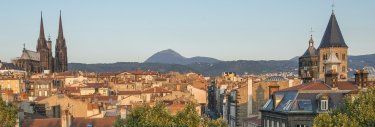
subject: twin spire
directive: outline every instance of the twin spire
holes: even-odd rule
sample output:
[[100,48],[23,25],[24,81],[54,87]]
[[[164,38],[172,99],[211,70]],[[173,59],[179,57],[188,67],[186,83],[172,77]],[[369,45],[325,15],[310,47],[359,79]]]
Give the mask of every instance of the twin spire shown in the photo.
[[[61,15],[61,11],[60,9],[59,23],[58,38],[58,39],[61,38],[63,39],[64,38],[63,33],[62,20]],[[42,12],[41,11],[41,15],[40,30],[39,39],[45,39],[44,27],[43,22]]]

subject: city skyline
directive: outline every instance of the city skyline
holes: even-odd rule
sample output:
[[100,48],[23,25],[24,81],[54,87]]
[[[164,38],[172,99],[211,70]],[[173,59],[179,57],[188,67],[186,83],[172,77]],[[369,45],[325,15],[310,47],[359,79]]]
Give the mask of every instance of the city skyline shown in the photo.
[[[2,46],[0,60],[9,62],[13,58],[19,56],[25,43],[27,49],[34,50],[36,45],[39,33],[40,11],[43,11],[44,24],[46,36],[50,35],[54,45],[57,35],[59,10],[62,9],[62,19],[64,23],[64,34],[67,42],[70,62],[89,63],[136,62],[142,62],[154,53],[166,49],[173,49],[186,57],[205,56],[227,61],[236,60],[269,60],[288,59],[301,55],[308,46],[308,42],[310,35],[310,28],[313,28],[313,38],[315,42],[315,48],[319,45],[331,12],[330,5],[332,1],[321,1],[295,2],[291,3],[275,1],[259,2],[245,1],[227,2],[219,1],[213,5],[208,2],[183,2],[169,1],[164,3],[151,1],[143,2],[126,2],[110,3],[100,2],[83,5],[84,2],[75,2],[71,1],[62,3],[56,2],[41,4],[31,7],[25,1],[22,6],[15,2],[9,2],[2,4],[0,16],[7,20],[2,20],[0,33]],[[373,11],[371,1],[357,3],[346,1],[336,1],[335,12],[345,40],[350,47],[348,52],[352,55],[373,54],[372,48],[375,44],[372,37],[375,18],[369,16]]]

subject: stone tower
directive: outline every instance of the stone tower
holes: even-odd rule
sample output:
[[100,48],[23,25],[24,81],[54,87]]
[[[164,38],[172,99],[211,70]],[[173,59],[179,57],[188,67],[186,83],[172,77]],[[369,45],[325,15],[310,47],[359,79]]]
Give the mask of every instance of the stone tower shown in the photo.
[[62,21],[61,16],[61,12],[60,10],[59,25],[58,36],[56,40],[55,55],[55,72],[63,72],[68,70],[68,65],[67,52],[67,48],[65,40],[63,33]]
[[41,15],[40,32],[40,34],[38,40],[36,51],[40,54],[40,65],[41,67],[39,71],[37,72],[42,72],[44,70],[52,70],[52,59],[53,61],[52,54],[52,50],[49,49],[47,43],[47,41],[45,37],[44,30],[42,14]]
[[348,47],[345,42],[338,24],[335,15],[333,11],[332,13],[329,22],[325,31],[324,35],[318,48],[319,62],[319,72],[318,79],[323,80],[325,79],[325,74],[326,70],[324,61],[328,60],[328,58],[332,56],[330,55],[335,55],[336,58],[340,61],[340,65],[337,67],[340,72],[338,76],[338,80],[340,81],[344,81],[348,79],[347,75],[348,57],[348,53],[347,51]]
[[298,69],[300,79],[302,79],[304,83],[309,82],[318,78],[318,55],[317,51],[314,46],[314,42],[312,36],[313,35],[311,35],[308,48],[305,52],[300,58],[299,56],[299,71]]

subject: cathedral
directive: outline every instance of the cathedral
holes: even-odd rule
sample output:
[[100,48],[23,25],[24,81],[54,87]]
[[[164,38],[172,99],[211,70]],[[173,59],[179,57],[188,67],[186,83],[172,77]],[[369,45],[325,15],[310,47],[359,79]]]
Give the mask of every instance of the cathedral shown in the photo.
[[348,53],[347,51],[348,47],[345,42],[340,29],[334,12],[332,12],[331,16],[320,44],[317,50],[314,46],[314,42],[312,36],[310,38],[308,48],[305,52],[299,59],[299,70],[298,68],[299,77],[306,83],[315,80],[321,80],[323,81],[328,80],[332,80],[324,77],[330,77],[334,76],[336,80],[342,81],[346,81],[348,78]]
[[55,51],[55,57],[53,57],[52,52],[52,42],[50,37],[48,37],[48,41],[45,36],[43,22],[43,18],[41,14],[41,18],[40,27],[39,37],[37,42],[36,51],[33,51],[29,50],[24,47],[21,56],[16,58],[12,60],[12,63],[22,68],[27,72],[32,73],[41,73],[47,70],[50,72],[63,72],[68,70],[67,45],[66,47],[66,44],[65,39],[63,33],[62,21],[61,16],[61,11],[60,13],[59,22],[59,26],[58,35],[56,40]]

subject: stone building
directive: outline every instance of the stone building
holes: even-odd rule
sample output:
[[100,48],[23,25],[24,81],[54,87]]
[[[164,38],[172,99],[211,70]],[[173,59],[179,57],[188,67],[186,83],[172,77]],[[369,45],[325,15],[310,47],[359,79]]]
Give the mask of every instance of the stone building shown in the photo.
[[312,36],[311,37],[309,41],[309,47],[301,57],[299,57],[299,72],[298,72],[300,77],[303,81],[304,82],[309,82],[318,78],[318,62],[319,58],[318,57],[318,53],[315,47],[314,46],[314,42]]
[[49,36],[47,41],[44,31],[43,18],[41,14],[40,30],[38,39],[37,44],[36,51],[27,50],[25,47],[23,48],[22,55],[12,60],[12,63],[22,68],[26,71],[30,73],[40,73],[44,71],[44,70],[48,70],[51,72],[62,72],[67,71],[68,62],[67,57],[67,50],[64,36],[63,35],[62,22],[61,17],[61,13],[60,11],[59,27],[58,36],[56,40],[55,54],[55,58],[53,57],[52,52],[52,42]]
[[315,50],[312,39],[310,39],[309,46],[307,50],[304,55],[299,58],[299,76],[304,82],[308,82],[316,79],[321,80],[325,80],[325,74],[326,70],[324,61],[325,62],[331,54],[335,55],[341,64],[336,68],[340,71],[338,80],[342,81],[346,81],[348,78],[347,71],[348,73],[348,53],[347,51],[348,47],[345,42],[337,21],[334,12],[332,12],[330,19],[322,39],[320,44],[317,50]]

